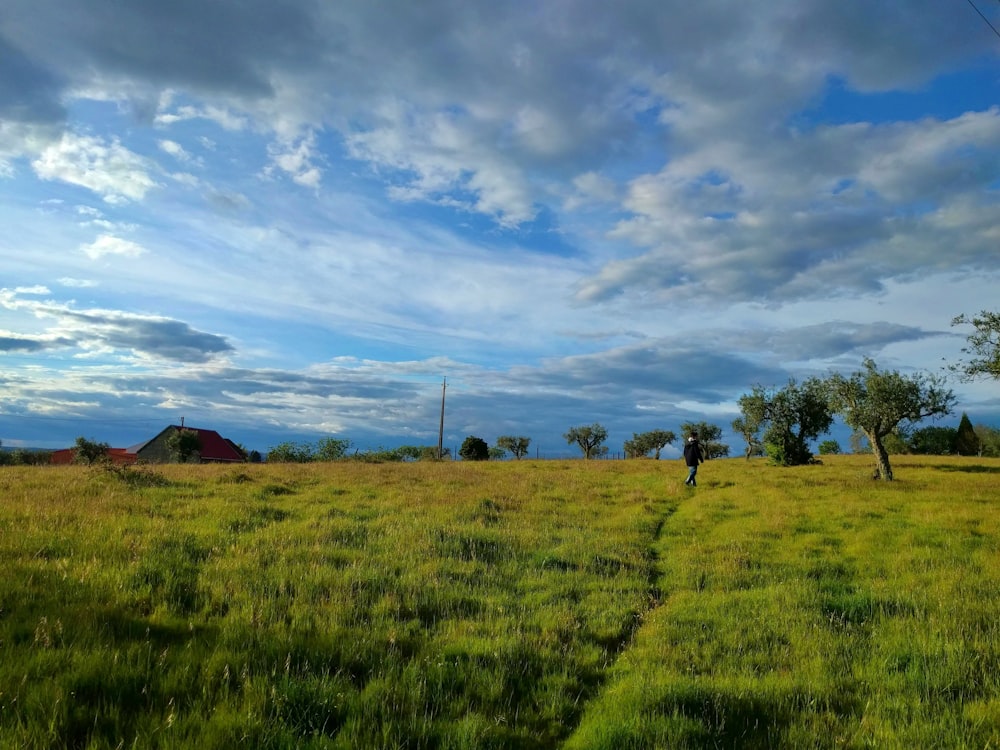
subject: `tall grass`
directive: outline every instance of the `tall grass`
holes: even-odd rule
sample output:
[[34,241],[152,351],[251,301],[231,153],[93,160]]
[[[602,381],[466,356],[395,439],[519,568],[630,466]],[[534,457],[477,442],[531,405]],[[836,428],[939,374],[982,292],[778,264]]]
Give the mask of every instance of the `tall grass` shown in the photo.
[[781,469],[739,459],[706,463],[696,491],[683,486],[684,468],[666,461],[202,466],[169,466],[142,472],[94,472],[81,467],[8,467],[0,478],[0,747],[49,748],[262,748],[985,747],[1000,743],[1000,516],[1000,461],[897,459],[898,483],[871,483],[863,459],[839,456],[822,466]]
[[612,669],[613,676],[565,746],[570,748],[835,747],[941,748],[996,747],[1000,732],[1000,464],[984,461],[897,459],[901,482],[891,485],[865,481],[866,464],[856,457],[843,457],[821,466],[781,470],[757,463],[734,474],[735,464],[708,464],[706,475],[719,468],[714,488],[681,505],[658,541],[665,598]]

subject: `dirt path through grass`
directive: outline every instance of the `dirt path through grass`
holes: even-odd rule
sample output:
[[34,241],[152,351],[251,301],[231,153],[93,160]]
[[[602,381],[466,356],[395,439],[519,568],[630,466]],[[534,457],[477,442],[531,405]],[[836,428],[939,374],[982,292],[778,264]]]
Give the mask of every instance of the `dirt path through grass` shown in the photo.
[[651,552],[657,560],[659,598],[611,669],[600,695],[591,700],[565,748],[621,750],[630,748],[965,747],[992,747],[1000,736],[1000,585],[996,581],[1000,547],[997,482],[985,471],[941,472],[912,467],[906,480],[889,487],[865,481],[861,469],[832,478],[828,466],[784,471],[758,463],[724,462],[715,477],[681,498],[657,533]]

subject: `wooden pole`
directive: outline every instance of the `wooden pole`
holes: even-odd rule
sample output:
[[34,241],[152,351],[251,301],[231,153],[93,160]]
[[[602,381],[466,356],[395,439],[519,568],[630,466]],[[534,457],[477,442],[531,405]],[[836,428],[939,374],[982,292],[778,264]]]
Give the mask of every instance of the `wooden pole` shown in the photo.
[[442,393],[441,406],[439,430],[438,453],[438,458],[440,461],[443,457],[443,435],[444,421],[445,401],[446,379],[444,377],[442,385]]

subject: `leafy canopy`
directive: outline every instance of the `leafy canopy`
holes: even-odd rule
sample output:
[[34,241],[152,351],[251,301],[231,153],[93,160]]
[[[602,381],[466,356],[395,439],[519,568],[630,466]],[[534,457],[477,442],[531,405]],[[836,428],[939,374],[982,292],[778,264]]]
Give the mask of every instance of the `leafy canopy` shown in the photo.
[[654,460],[659,460],[663,448],[672,443],[676,438],[675,432],[667,430],[654,430],[642,433],[633,433],[633,439],[625,441],[624,446],[626,457],[643,457],[654,451]]
[[1000,379],[1000,312],[983,311],[970,318],[963,314],[952,319],[952,325],[972,325],[974,329],[967,337],[967,346],[962,349],[963,353],[970,355],[971,359],[952,366],[951,370],[959,372],[964,379],[970,380],[982,377]]
[[476,436],[467,436],[459,450],[459,456],[466,461],[486,461],[489,457],[489,447],[485,440]]
[[755,385],[750,394],[746,394],[739,399],[739,406],[743,416],[738,425],[734,422],[734,430],[738,427],[750,447],[760,430],[764,430],[762,442],[769,457],[778,465],[793,466],[809,463],[813,458],[809,443],[828,431],[833,420],[828,401],[826,381],[816,378],[810,378],[799,384],[793,379],[781,390],[769,391],[760,385]]
[[108,443],[89,440],[81,436],[76,438],[73,456],[73,462],[91,465],[100,461],[106,457],[110,451],[110,447]]
[[896,371],[880,371],[873,360],[865,358],[862,370],[846,377],[838,373],[829,379],[831,409],[842,416],[845,422],[854,429],[862,431],[868,439],[877,461],[876,477],[889,481],[893,478],[884,440],[903,423],[914,424],[927,417],[940,417],[950,413],[955,403],[955,397],[951,390],[944,388],[941,379],[935,376],[916,374],[907,377]]
[[513,455],[515,459],[519,460],[527,454],[531,442],[531,438],[523,436],[502,436],[497,438],[496,446],[505,452],[509,452]]
[[196,455],[201,449],[201,440],[198,432],[192,429],[180,428],[170,434],[166,439],[165,444],[169,453],[182,463],[186,463]]
[[607,429],[597,422],[589,426],[572,427],[564,436],[568,444],[577,444],[583,453],[585,459],[590,459],[596,455],[600,455],[606,452],[606,448],[601,449],[608,436]]
[[698,435],[704,459],[722,458],[729,455],[729,445],[720,442],[722,435],[722,428],[714,424],[702,421],[698,422],[685,422],[680,425],[681,436],[686,436],[694,432]]

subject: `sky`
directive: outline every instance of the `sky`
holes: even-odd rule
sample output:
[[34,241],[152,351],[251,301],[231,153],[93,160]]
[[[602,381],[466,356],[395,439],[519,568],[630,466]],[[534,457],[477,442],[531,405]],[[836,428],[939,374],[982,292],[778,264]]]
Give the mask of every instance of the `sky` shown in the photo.
[[[702,420],[721,425],[736,456],[744,445],[729,429],[739,398],[756,384],[778,389],[794,379],[857,371],[867,356],[884,369],[937,375],[959,358],[970,329],[950,324],[956,315],[997,309],[1000,296],[1000,31],[1000,0],[704,0],[573,0],[324,2],[320,0],[5,0],[0,15],[0,439],[4,446],[67,447],[80,435],[122,448],[151,438],[171,423],[213,429],[250,449],[338,436],[360,450],[404,444],[437,445],[443,380],[447,378],[444,445],[456,449],[466,437],[529,436],[534,456],[578,455],[562,436],[572,427],[601,423],[613,454],[634,434]],[[999,384],[953,380],[958,416],[1000,427]]]

